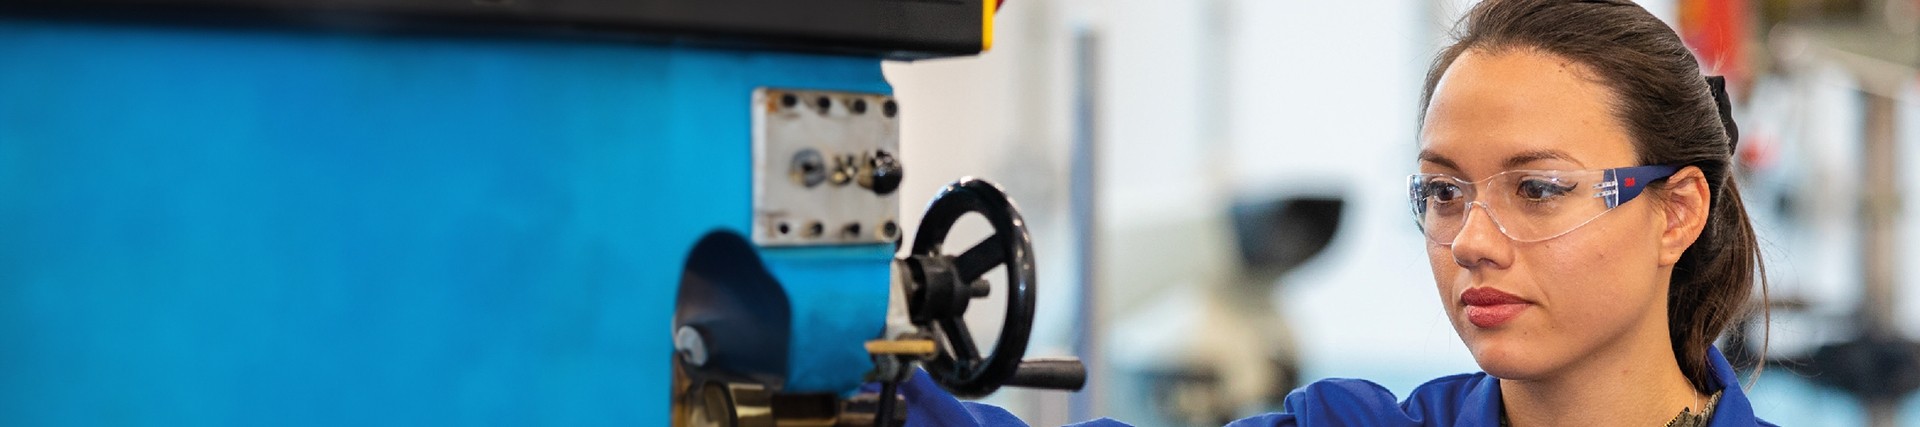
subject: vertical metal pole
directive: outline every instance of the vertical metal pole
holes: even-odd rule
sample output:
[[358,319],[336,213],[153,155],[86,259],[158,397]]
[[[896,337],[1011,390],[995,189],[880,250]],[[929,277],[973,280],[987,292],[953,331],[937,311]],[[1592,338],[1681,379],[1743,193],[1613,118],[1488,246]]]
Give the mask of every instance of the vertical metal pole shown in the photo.
[[[1904,344],[1910,342],[1900,335],[1895,326],[1896,316],[1897,279],[1901,273],[1897,257],[1898,222],[1905,208],[1899,183],[1897,131],[1900,106],[1897,98],[1914,73],[1909,69],[1904,72],[1880,72],[1862,78],[1865,110],[1863,123],[1865,191],[1864,197],[1863,272],[1865,283],[1861,314],[1867,336]],[[1901,397],[1879,397],[1863,402],[1868,413],[1868,424],[1877,427],[1897,426]]]
[[1074,326],[1074,353],[1083,360],[1088,369],[1088,384],[1082,392],[1074,394],[1069,406],[1071,419],[1078,421],[1090,419],[1095,412],[1094,403],[1107,372],[1097,356],[1096,334],[1098,294],[1096,289],[1097,231],[1096,190],[1097,127],[1099,78],[1099,38],[1090,28],[1076,28],[1073,38],[1074,65],[1073,118],[1073,138],[1070,150],[1069,214],[1072,225],[1077,287],[1080,296]]
[[[1893,326],[1895,293],[1897,235],[1896,224],[1900,210],[1900,196],[1896,171],[1897,147],[1895,142],[1896,100],[1887,94],[1865,91],[1864,174],[1863,250],[1864,296],[1860,313],[1868,336],[1887,337],[1896,333]],[[1881,398],[1865,402],[1871,426],[1895,426],[1899,401],[1893,399]]]
[[1207,189],[1218,194],[1230,192],[1233,179],[1231,136],[1232,97],[1233,93],[1231,89],[1234,10],[1233,0],[1208,0],[1202,7],[1202,35],[1196,48],[1199,53],[1198,86],[1203,97],[1199,105],[1198,135],[1208,164]]

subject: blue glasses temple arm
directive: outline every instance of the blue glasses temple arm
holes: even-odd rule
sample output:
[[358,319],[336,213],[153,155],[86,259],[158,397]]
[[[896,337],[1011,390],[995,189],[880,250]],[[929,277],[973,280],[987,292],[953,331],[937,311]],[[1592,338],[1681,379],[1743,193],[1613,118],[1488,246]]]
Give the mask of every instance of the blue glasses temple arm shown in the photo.
[[1605,197],[1609,210],[1630,201],[1639,195],[1649,183],[1669,177],[1679,170],[1681,166],[1667,165],[1649,165],[1642,166],[1608,169],[1604,171],[1603,181],[1596,185],[1602,189],[1595,197]]

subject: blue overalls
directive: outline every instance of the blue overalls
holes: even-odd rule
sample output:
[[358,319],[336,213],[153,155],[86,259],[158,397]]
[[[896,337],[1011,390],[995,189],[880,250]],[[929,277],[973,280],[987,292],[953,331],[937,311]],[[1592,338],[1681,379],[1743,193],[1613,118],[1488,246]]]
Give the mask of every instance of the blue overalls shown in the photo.
[[[1442,377],[1418,386],[1403,403],[1386,389],[1370,381],[1355,379],[1329,379],[1316,382],[1291,392],[1284,401],[1285,411],[1254,416],[1230,423],[1229,427],[1282,426],[1450,426],[1495,427],[1499,425],[1501,402],[1498,380],[1483,372]],[[901,388],[909,404],[907,426],[915,427],[1023,426],[1027,425],[1003,409],[990,405],[960,401],[938,388],[923,371]],[[1712,377],[1722,394],[1709,423],[1710,427],[1774,426],[1755,417],[1751,404],[1745,396],[1730,365],[1716,347],[1709,350]],[[1128,425],[1111,419],[1100,419],[1074,425],[1080,427],[1107,427]]]

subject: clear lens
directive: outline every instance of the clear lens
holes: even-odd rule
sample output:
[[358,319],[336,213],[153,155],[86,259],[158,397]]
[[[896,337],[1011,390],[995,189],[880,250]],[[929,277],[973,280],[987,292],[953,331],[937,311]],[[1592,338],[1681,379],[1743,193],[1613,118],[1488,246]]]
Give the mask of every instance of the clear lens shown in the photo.
[[1476,183],[1438,174],[1417,174],[1410,177],[1410,196],[1416,223],[1430,240],[1441,245],[1450,245],[1468,221],[1471,206],[1479,205],[1503,234],[1515,240],[1525,242],[1545,240],[1563,235],[1591,221],[1609,210],[1603,192],[1612,187],[1600,184],[1607,178],[1604,171],[1546,171],[1517,170],[1500,173]]

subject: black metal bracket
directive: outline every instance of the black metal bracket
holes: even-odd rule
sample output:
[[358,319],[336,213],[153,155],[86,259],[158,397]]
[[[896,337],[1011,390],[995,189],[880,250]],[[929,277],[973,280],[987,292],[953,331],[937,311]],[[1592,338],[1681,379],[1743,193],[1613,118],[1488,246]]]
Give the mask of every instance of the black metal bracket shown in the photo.
[[992,7],[976,0],[379,0],[0,0],[0,16],[125,21],[168,24],[300,27],[367,32],[431,32],[536,34],[807,51],[906,59],[967,55],[983,52],[990,37]]

